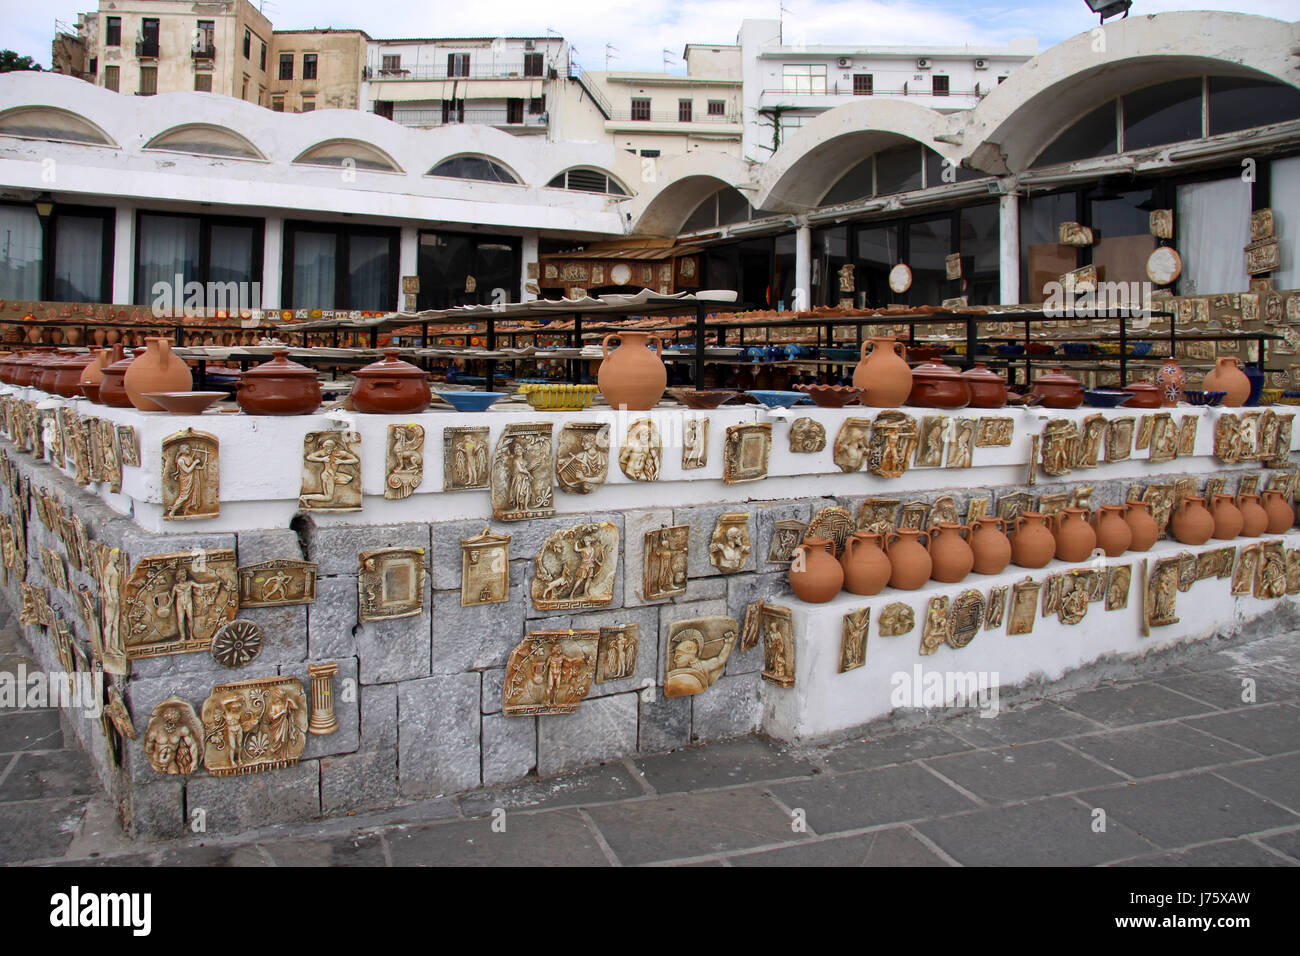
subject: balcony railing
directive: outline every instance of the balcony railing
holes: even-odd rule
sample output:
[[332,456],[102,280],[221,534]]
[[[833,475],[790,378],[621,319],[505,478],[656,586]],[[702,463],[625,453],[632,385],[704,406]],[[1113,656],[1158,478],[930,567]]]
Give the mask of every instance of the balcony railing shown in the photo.
[[191,47],[191,55],[193,60],[214,60],[216,57],[215,45],[210,42],[201,44]]
[[151,41],[141,40],[137,40],[135,46],[136,56],[139,58],[152,58],[157,59],[159,56],[159,43],[156,39]]
[[545,79],[545,67],[541,73],[526,74],[523,61],[482,64],[472,63],[467,72],[453,74],[448,72],[445,62],[434,66],[420,66],[413,68],[386,69],[372,64],[368,67],[371,79],[377,82],[388,81],[416,81],[474,79]]
[[738,114],[734,112],[711,115],[695,110],[690,118],[682,118],[677,111],[646,112],[627,110],[613,110],[610,119],[615,122],[644,122],[656,124],[698,123],[705,124],[738,124],[740,120]]
[[524,114],[520,122],[511,122],[507,109],[464,109],[460,114],[448,113],[445,121],[443,112],[440,108],[426,109],[399,109],[394,110],[392,120],[400,125],[415,128],[431,128],[457,124],[499,126],[513,128],[544,127],[547,123],[547,114]]
[[886,90],[876,88],[870,93],[856,93],[852,90],[798,91],[790,91],[779,88],[765,89],[761,91],[763,96],[768,98],[789,97],[859,97],[863,98],[895,96],[900,97],[938,97],[942,98],[965,97],[983,97],[997,84],[995,79],[986,88],[982,83],[979,89],[965,90],[953,89],[936,93],[930,87]]

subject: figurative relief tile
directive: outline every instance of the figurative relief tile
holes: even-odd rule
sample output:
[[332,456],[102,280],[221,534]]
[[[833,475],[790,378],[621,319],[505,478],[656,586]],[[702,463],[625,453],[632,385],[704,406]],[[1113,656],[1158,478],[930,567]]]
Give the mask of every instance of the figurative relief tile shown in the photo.
[[807,417],[800,417],[791,424],[789,435],[789,448],[792,453],[815,453],[825,450],[827,439],[824,426],[817,420]]
[[1025,484],[1031,487],[1036,485],[1038,477],[1038,463],[1040,458],[1043,440],[1041,434],[1030,434],[1030,451],[1026,475]]
[[173,695],[155,706],[145,732],[144,749],[150,765],[157,773],[172,775],[191,775],[198,769],[202,756],[204,731],[191,703]]
[[1078,459],[1080,443],[1080,437],[1074,422],[1066,419],[1056,419],[1048,422],[1043,431],[1041,443],[1042,469],[1045,474],[1055,477],[1064,476],[1071,471]]
[[751,547],[748,530],[749,513],[724,513],[717,519],[708,550],[712,564],[725,574],[741,571],[747,562],[751,551]]
[[1010,589],[1008,585],[991,587],[989,594],[984,625],[985,630],[995,630],[1003,627],[1008,594]]
[[1110,568],[1107,577],[1105,596],[1105,610],[1110,611],[1127,609],[1131,584],[1132,565],[1119,565]]
[[509,546],[512,536],[494,534],[485,528],[479,535],[461,540],[462,566],[461,606],[467,606],[506,602],[509,597]]
[[1038,500],[1037,512],[1046,516],[1050,517],[1069,507],[1069,494],[1064,491],[1041,495]]
[[1176,602],[1181,571],[1181,557],[1158,559],[1149,571],[1145,590],[1144,617],[1146,627],[1165,626],[1177,623]]
[[867,470],[878,477],[899,478],[905,473],[919,440],[919,430],[916,420],[908,414],[893,410],[880,412],[872,424],[866,455]]
[[213,435],[188,428],[162,439],[162,494],[163,514],[164,520],[194,520],[215,517],[219,514],[219,447],[217,438]]
[[792,562],[794,549],[802,542],[807,535],[808,524],[792,519],[786,519],[775,522],[767,559],[767,563],[788,564]]
[[443,432],[444,454],[444,491],[484,489],[489,487],[489,428],[485,426],[467,427],[446,427]]
[[953,420],[952,436],[947,449],[947,455],[945,467],[951,469],[963,469],[972,467],[976,420],[972,419],[959,418]]
[[927,527],[934,530],[939,523],[960,523],[954,499],[949,495],[943,495],[936,499],[931,507]]
[[1163,463],[1175,460],[1178,454],[1179,434],[1179,428],[1167,412],[1151,416],[1152,422],[1148,460],[1154,463]]
[[867,498],[860,507],[857,520],[857,530],[881,534],[891,533],[895,529],[901,503],[899,499]]
[[1257,472],[1249,474],[1242,475],[1239,481],[1237,494],[1238,496],[1252,494],[1256,494],[1258,491],[1260,476]]
[[763,680],[784,688],[792,688],[795,682],[795,647],[792,630],[791,609],[764,603],[762,611],[764,642],[764,667],[760,675]]
[[997,500],[997,515],[1009,524],[1029,510],[1032,499],[1029,493],[1018,491],[999,496]]
[[887,605],[882,612],[879,621],[878,629],[881,636],[902,636],[912,631],[915,625],[915,616],[912,607],[902,602],[894,602]]
[[359,556],[358,592],[359,602],[359,621],[365,622],[392,619],[421,614],[423,607],[425,568],[425,550],[421,548],[398,547],[363,552]]
[[1013,636],[1032,634],[1037,609],[1039,594],[1042,584],[1027,577],[1012,586],[1007,633]]
[[690,470],[707,467],[709,430],[709,417],[689,418],[683,424],[682,470]]
[[949,611],[950,599],[946,596],[936,596],[929,599],[919,653],[925,657],[936,652],[940,646],[949,640],[950,630]]
[[979,418],[975,443],[976,447],[1006,447],[1011,445],[1014,432],[1014,420],[1010,418],[992,417]]
[[116,430],[112,422],[105,420],[98,420],[98,425],[100,432],[100,443],[102,462],[102,479],[108,483],[110,492],[117,494],[121,492],[122,474],[122,465]]
[[1230,593],[1235,596],[1248,595],[1253,592],[1254,584],[1261,561],[1261,544],[1257,543],[1241,547],[1238,552],[1234,571],[1231,578]]
[[619,548],[617,526],[610,522],[580,524],[552,533],[535,556],[531,592],[534,607],[543,610],[566,610],[603,607],[612,603]]
[[507,425],[497,443],[491,466],[491,494],[494,518],[501,521],[513,521],[552,516],[555,512],[553,486],[554,481],[551,430],[551,423],[524,423]]
[[862,667],[865,663],[870,617],[870,606],[844,615],[842,625],[841,649],[838,672],[843,673]]
[[212,657],[220,664],[231,669],[246,666],[260,654],[263,646],[263,629],[253,622],[246,620],[235,620],[221,627],[213,637],[211,647]]
[[290,767],[297,764],[305,745],[309,715],[303,684],[296,678],[272,676],[225,684],[217,684],[203,705],[202,716],[205,746],[204,765],[215,776],[232,776]]
[[299,506],[302,511],[315,512],[344,512],[361,510],[360,433],[353,431],[322,431],[306,433],[304,440],[304,467]]
[[845,508],[837,506],[829,506],[821,509],[814,515],[808,527],[807,537],[831,539],[835,546],[835,554],[837,558],[842,555],[845,544],[856,528],[851,512]]
[[727,617],[706,617],[676,621],[670,625],[666,655],[666,671],[664,685],[664,697],[680,697],[698,694],[710,688],[723,673],[727,661],[737,641],[739,628],[737,620]]
[[952,603],[949,614],[949,631],[946,642],[952,647],[958,649],[965,647],[976,637],[984,621],[986,610],[985,600],[982,591],[970,589],[960,593]]
[[659,600],[685,593],[688,582],[688,568],[689,524],[653,530],[645,533],[643,579],[645,600]]
[[1092,587],[1092,577],[1097,573],[1091,569],[1083,571],[1075,569],[1057,576],[1060,583],[1060,592],[1057,607],[1058,618],[1063,624],[1072,625],[1080,623],[1087,613]]
[[871,427],[871,419],[850,417],[845,419],[836,437],[833,448],[833,461],[844,473],[860,471],[866,461]]
[[608,471],[610,425],[600,423],[568,423],[561,427],[556,444],[556,479],[562,490],[577,494],[589,494],[605,482]]
[[1098,413],[1084,418],[1082,422],[1082,431],[1076,463],[1077,467],[1086,468],[1093,468],[1097,466],[1102,453],[1102,443],[1107,427],[1106,417]]
[[[148,556],[136,564],[124,585],[123,606],[126,658],[133,659],[209,650],[213,635],[224,624],[234,619],[238,603],[235,557],[233,549],[214,549]],[[109,671],[111,646],[116,642],[110,638],[108,624],[113,617],[106,599],[105,606],[105,669]],[[107,583],[116,566],[116,561],[105,562],[104,579]]]
[[[125,631],[130,632],[130,622],[123,627],[123,612],[125,604],[122,588],[122,583],[125,576],[125,557],[119,549],[111,549],[100,545],[92,563],[93,573],[98,589],[101,609],[102,660],[105,673],[125,676],[129,671],[129,660],[125,645]],[[228,616],[233,619],[233,608]]]
[[1260,556],[1253,588],[1254,597],[1262,599],[1275,599],[1285,596],[1287,585],[1287,566],[1284,545],[1280,539],[1273,539],[1260,544]]
[[[122,737],[134,740],[138,738],[130,713],[120,692],[115,687],[107,686],[105,694],[106,698],[103,705],[104,713],[108,718],[116,732]],[[100,673],[98,677],[103,678]]]
[[398,500],[408,498],[423,481],[423,468],[425,433],[423,426],[416,424],[396,424],[388,426],[385,460],[385,474],[384,497],[391,500]]
[[745,608],[738,648],[739,651],[744,652],[751,650],[758,645],[763,633],[763,613],[764,602],[761,600],[748,603]]
[[239,607],[244,608],[308,604],[315,602],[317,571],[317,563],[288,559],[274,559],[265,562],[239,567]]
[[661,470],[663,450],[661,438],[657,427],[651,418],[644,418],[633,421],[629,426],[626,440],[619,452],[619,464],[624,475],[633,480],[650,482],[658,480]]
[[590,689],[595,676],[600,640],[599,630],[567,630],[531,631],[511,652],[506,665],[502,712],[507,717],[567,714],[574,713]]
[[1190,456],[1195,454],[1195,446],[1199,417],[1195,415],[1184,415],[1179,424],[1176,442],[1177,446],[1176,455]]
[[121,465],[128,467],[140,467],[139,443],[134,427],[129,425],[116,425],[117,443]]
[[1135,418],[1131,417],[1111,419],[1106,430],[1105,449],[1105,460],[1109,463],[1117,462],[1130,459],[1133,448],[1134,438]]
[[771,450],[771,423],[753,423],[729,426],[725,433],[723,483],[732,484],[759,480],[767,476]]
[[1286,567],[1285,578],[1286,582],[1285,591],[1287,595],[1293,595],[1300,594],[1300,549],[1287,549],[1285,553],[1285,561]]
[[918,500],[905,503],[902,507],[900,513],[898,528],[903,529],[924,530],[930,505],[923,501]]
[[603,683],[628,678],[634,675],[637,660],[639,640],[639,624],[628,624],[623,625],[600,627],[599,632],[598,656],[595,679],[595,683]]
[[922,418],[919,431],[919,439],[914,461],[915,467],[942,467],[945,445],[950,430],[948,417],[941,416],[926,416]]
[[1139,420],[1135,437],[1134,446],[1134,450],[1144,450],[1149,448],[1154,422],[1154,416],[1148,415],[1143,415]]

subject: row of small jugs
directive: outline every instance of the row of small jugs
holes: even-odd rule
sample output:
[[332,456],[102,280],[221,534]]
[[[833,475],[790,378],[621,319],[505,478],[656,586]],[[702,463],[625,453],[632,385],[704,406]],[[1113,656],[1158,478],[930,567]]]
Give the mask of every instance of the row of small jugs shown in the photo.
[[[1044,568],[1053,558],[1070,563],[1084,563],[1099,549],[1109,557],[1150,549],[1159,536],[1158,526],[1145,501],[1103,506],[1093,511],[1069,507],[1051,516],[1028,511],[1010,523],[999,517],[983,517],[969,525],[941,521],[931,530],[900,529],[886,534],[857,531],[847,541],[837,561],[831,539],[807,538],[794,552],[789,581],[796,596],[809,603],[825,603],[845,589],[854,594],[875,595],[887,586],[901,590],[917,590],[929,582],[958,583],[971,573],[994,576],[1011,564],[1028,569]],[[1186,497],[1171,516],[1171,531],[1181,543],[1199,546],[1210,539],[1282,533],[1292,527],[1296,516],[1279,490],[1257,495],[1215,495],[1212,514],[1201,497]]]

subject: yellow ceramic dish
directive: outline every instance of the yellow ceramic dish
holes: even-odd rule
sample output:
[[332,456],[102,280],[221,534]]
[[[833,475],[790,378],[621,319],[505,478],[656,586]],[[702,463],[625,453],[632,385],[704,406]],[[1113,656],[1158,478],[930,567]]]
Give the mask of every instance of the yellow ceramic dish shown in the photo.
[[1282,396],[1283,390],[1279,388],[1263,388],[1261,394],[1261,404],[1268,405],[1279,404],[1282,400]]
[[590,406],[598,390],[598,385],[544,384],[533,383],[521,385],[518,391],[534,409],[550,411],[572,411],[585,409]]

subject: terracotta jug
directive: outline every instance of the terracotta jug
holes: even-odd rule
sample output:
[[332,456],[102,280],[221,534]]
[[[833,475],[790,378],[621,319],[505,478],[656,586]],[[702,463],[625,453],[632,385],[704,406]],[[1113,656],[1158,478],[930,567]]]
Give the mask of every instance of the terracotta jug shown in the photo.
[[[900,529],[885,536],[886,549],[891,565],[890,587],[904,590],[917,590],[930,580],[933,567],[932,558],[927,546],[929,542],[929,532],[913,529]],[[920,543],[923,538],[927,544]]]
[[1154,377],[1155,384],[1161,390],[1161,404],[1165,407],[1171,407],[1177,405],[1185,397],[1186,374],[1172,357],[1168,362],[1157,371]]
[[1241,534],[1244,526],[1244,517],[1230,494],[1215,494],[1211,506],[1211,513],[1214,519],[1214,528],[1213,539],[1230,540]]
[[[103,370],[109,365],[121,358],[121,346],[115,346],[113,350],[103,349],[95,349],[93,353],[93,359],[82,371],[79,384],[83,393],[92,401],[97,401],[98,389],[103,377]],[[87,385],[92,386],[94,397],[85,389]]]
[[1268,523],[1265,531],[1270,534],[1280,534],[1289,530],[1293,525],[1295,517],[1282,492],[1276,489],[1263,491],[1262,498],[1262,505],[1268,517]]
[[[647,410],[655,407],[663,395],[667,380],[666,369],[662,360],[662,342],[657,334],[637,332],[619,332],[606,334],[602,342],[603,358],[597,377],[599,388],[608,404],[614,408],[623,407],[629,410]],[[655,342],[657,355],[650,354],[646,346],[651,339]],[[611,353],[608,346],[611,340],[619,341],[618,347]]]
[[1259,495],[1255,494],[1240,495],[1237,502],[1243,518],[1242,536],[1251,537],[1258,537],[1266,531],[1268,524],[1268,514],[1260,503]]
[[1249,379],[1240,367],[1236,358],[1230,357],[1219,357],[1216,362],[1215,368],[1205,375],[1202,387],[1205,391],[1227,392],[1221,404],[1225,407],[1242,407],[1251,393],[1251,384]]
[[1001,573],[1011,561],[1012,547],[1006,533],[1006,522],[1001,518],[994,516],[985,516],[977,520],[970,528],[969,541],[974,557],[973,571],[978,574],[989,575]]
[[1129,502],[1124,507],[1124,518],[1132,533],[1132,539],[1128,549],[1132,551],[1146,551],[1153,545],[1160,535],[1159,527],[1150,512],[1149,504],[1145,502]]
[[853,375],[853,385],[861,390],[859,400],[862,405],[870,407],[895,408],[904,404],[912,390],[912,372],[905,359],[906,347],[892,337],[871,338],[862,345],[859,362]]
[[844,583],[844,574],[839,562],[833,557],[833,543],[830,539],[810,537],[794,549],[789,579],[790,585],[796,596],[807,603],[824,603],[829,601],[841,591]]
[[1079,563],[1088,559],[1097,547],[1097,535],[1086,519],[1087,510],[1080,508],[1066,508],[1053,516],[1056,544],[1055,555],[1057,559],[1071,563]]
[[1175,508],[1170,521],[1170,528],[1175,538],[1181,543],[1195,546],[1204,544],[1213,536],[1215,524],[1213,517],[1206,507],[1204,498],[1197,496],[1188,496]]
[[191,372],[186,362],[172,353],[170,339],[159,337],[149,337],[145,351],[132,362],[124,378],[124,385],[131,404],[140,410],[165,411],[157,403],[144,397],[145,392],[179,392],[192,390],[193,381]]
[[1101,548],[1108,557],[1117,557],[1129,549],[1133,538],[1133,533],[1124,516],[1124,505],[1103,505],[1096,510],[1093,520],[1093,525],[1096,536],[1097,546]]
[[940,522],[931,532],[930,554],[932,563],[931,579],[943,583],[959,583],[971,572],[974,562],[974,553],[969,543],[963,536],[963,532],[969,534],[969,527],[953,522]]
[[1044,568],[1052,559],[1056,549],[1056,540],[1048,526],[1046,516],[1040,513],[1026,512],[1017,518],[1012,526],[1012,560],[1017,566],[1030,569]]
[[883,540],[880,534],[865,532],[855,532],[846,542],[840,561],[844,575],[844,588],[852,593],[862,595],[876,595],[888,584],[892,572],[892,566],[882,547]]

